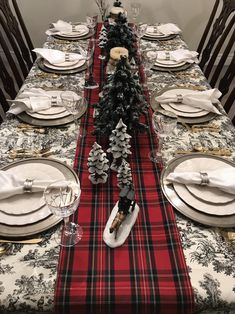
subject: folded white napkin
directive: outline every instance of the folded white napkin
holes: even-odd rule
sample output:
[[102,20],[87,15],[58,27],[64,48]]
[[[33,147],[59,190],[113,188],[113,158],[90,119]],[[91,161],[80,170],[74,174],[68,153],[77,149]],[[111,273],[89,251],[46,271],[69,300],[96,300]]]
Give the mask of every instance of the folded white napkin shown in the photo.
[[11,106],[8,112],[13,114],[16,115],[24,111],[36,112],[48,109],[52,106],[54,105],[59,106],[63,106],[62,101],[61,103],[60,95],[62,91],[44,91],[43,89],[39,88],[32,88],[22,92]]
[[218,89],[214,88],[216,89],[212,89],[204,91],[193,91],[185,95],[178,95],[181,93],[177,93],[176,89],[174,94],[170,94],[166,92],[162,95],[156,97],[156,100],[160,103],[164,104],[165,103],[175,103],[180,102],[180,103],[194,107],[203,109],[207,111],[217,113],[215,114],[221,115],[221,114],[218,110],[213,104],[218,102],[219,97],[221,96],[221,92]]
[[172,23],[166,23],[168,24],[164,24],[157,26],[148,26],[148,27],[146,31],[148,33],[161,33],[165,35],[177,34],[181,33],[181,29],[179,27]]
[[[0,170],[0,200],[8,198],[12,196],[25,193],[24,187],[25,183],[25,179],[18,178],[16,175]],[[34,180],[32,183],[32,188],[31,192],[37,192],[44,191],[44,190],[49,184],[53,183],[53,180]]]
[[[45,48],[37,48],[32,50],[38,54],[38,55],[42,57],[50,63],[56,65],[61,65],[59,64],[66,62],[64,61],[78,61],[84,59],[84,58],[81,54],[64,52],[63,51]],[[68,60],[67,59],[68,56]]]
[[82,34],[88,32],[89,30],[87,26],[82,24],[77,25],[73,25],[69,23],[62,20],[58,20],[57,22],[53,23],[52,23],[54,27],[46,31],[46,34],[49,35],[53,35],[60,34],[58,35],[65,34],[72,34],[73,32],[77,32]]
[[[206,173],[207,173],[208,178],[209,182],[208,181],[208,186],[218,188],[223,191],[235,195],[235,168],[230,168],[221,167],[214,170],[202,171]],[[201,184],[202,182],[202,175],[198,172],[171,172],[166,178],[167,181],[172,182],[176,182],[184,184]]]
[[157,54],[157,60],[170,60],[179,62],[184,61],[190,63],[198,63],[198,57],[197,59],[198,53],[198,52],[185,49],[177,49],[179,50],[169,51],[158,51]]

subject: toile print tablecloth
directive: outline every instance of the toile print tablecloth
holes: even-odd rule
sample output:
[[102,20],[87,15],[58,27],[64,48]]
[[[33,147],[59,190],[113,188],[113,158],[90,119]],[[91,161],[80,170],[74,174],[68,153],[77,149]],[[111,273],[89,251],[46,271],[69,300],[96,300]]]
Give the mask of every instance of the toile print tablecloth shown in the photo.
[[[230,243],[225,241],[219,231],[215,228],[206,227],[190,220],[175,211],[177,224],[180,234],[184,253],[195,297],[195,313],[235,313],[235,254]],[[28,245],[14,244],[7,254],[0,257],[0,313],[49,313],[53,312],[55,283],[57,272],[59,249],[53,239],[53,232],[59,232],[59,227],[55,227],[42,234],[45,240],[41,243],[36,245]],[[163,147],[166,160],[170,160],[174,155],[174,151],[178,149],[191,149],[192,142],[211,143],[215,146],[231,148],[233,152],[229,159],[235,161],[235,130],[227,116],[220,116],[213,120],[222,130],[218,133],[210,133],[206,132],[194,133],[190,132],[182,125],[178,124],[175,134],[166,140]],[[196,86],[208,89],[209,86],[197,65],[193,65],[191,68],[179,73],[153,72],[148,77],[147,85],[150,91],[155,90],[159,91],[166,86]],[[72,165],[75,153],[75,143],[70,136],[73,126],[46,128],[47,132],[42,136],[44,141],[51,144],[55,158]],[[36,64],[31,71],[23,87],[63,88],[78,85],[82,86],[84,82],[84,73],[68,76],[42,75]],[[20,121],[10,116],[0,127],[1,154],[1,167],[13,161],[8,156],[9,145],[13,145],[19,133],[17,125]],[[187,47],[183,40],[178,36],[174,39],[160,43],[141,40],[141,49],[170,50]],[[63,49],[67,48],[76,50],[77,43],[55,40],[51,40],[46,45],[52,47]],[[83,48],[87,46],[87,41],[82,41]]]

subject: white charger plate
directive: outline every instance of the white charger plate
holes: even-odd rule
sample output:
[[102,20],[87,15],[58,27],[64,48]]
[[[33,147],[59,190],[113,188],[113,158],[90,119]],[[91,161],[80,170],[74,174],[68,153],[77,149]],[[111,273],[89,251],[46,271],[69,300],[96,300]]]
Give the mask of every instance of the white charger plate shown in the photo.
[[[45,66],[50,69],[61,70],[68,70],[78,68],[84,65],[85,64],[86,60],[83,59],[81,60],[68,61],[58,64],[52,64],[47,61],[48,60],[43,60],[44,66]],[[67,66],[66,64],[67,62]]]
[[[186,187],[194,196],[200,200],[205,201],[209,203],[216,204],[225,204],[231,202],[235,200],[235,195],[230,194],[220,190],[220,189],[215,187],[203,186],[194,184],[192,185],[186,185]],[[189,159],[181,163],[175,168],[174,172],[195,172],[215,170],[215,169],[224,167],[233,169],[234,167],[223,162],[225,161],[212,159],[208,163],[208,159],[204,158],[197,158],[197,160],[193,159]],[[234,210],[235,212],[235,207]]]

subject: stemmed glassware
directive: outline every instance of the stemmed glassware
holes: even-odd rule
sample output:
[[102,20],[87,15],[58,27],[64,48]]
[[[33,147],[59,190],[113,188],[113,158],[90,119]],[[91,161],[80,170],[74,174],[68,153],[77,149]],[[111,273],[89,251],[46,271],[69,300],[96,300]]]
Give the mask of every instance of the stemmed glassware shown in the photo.
[[87,63],[88,71],[85,79],[85,83],[84,88],[89,89],[94,89],[99,87],[98,83],[95,80],[93,76],[92,69],[93,57],[95,49],[96,44],[96,40],[93,38],[92,38],[89,43],[89,45],[87,51],[84,50],[79,47],[79,51],[81,54],[85,59]]
[[147,23],[137,23],[139,24],[135,24],[134,27],[134,31],[137,37],[137,43],[139,50],[140,48],[140,40],[144,35],[146,32],[148,25]]
[[80,125],[79,127],[78,119],[85,111],[87,107],[87,102],[85,98],[82,93],[83,92],[79,93],[79,94],[73,91],[65,91],[60,94],[60,96],[63,104],[67,111],[72,114],[74,118],[75,127],[74,131],[75,137],[76,140],[78,137],[82,137],[86,136],[86,132]]
[[154,112],[152,116],[152,126],[154,130],[158,137],[158,148],[153,150],[149,153],[149,157],[151,161],[158,163],[163,163],[164,165],[164,161],[162,155],[162,147],[164,139],[166,136],[173,132],[177,124],[177,117],[174,113],[167,111],[163,111],[159,110]]
[[132,2],[131,3],[131,10],[134,24],[135,23],[136,23],[137,18],[140,14],[141,8],[141,3],[139,2],[134,2],[136,1]]
[[151,73],[151,69],[155,63],[157,57],[157,53],[154,51],[146,50],[148,51],[143,51],[141,55],[141,57],[145,70],[146,75],[149,75]]
[[64,227],[61,235],[59,234],[55,234],[55,238],[56,242],[62,246],[68,247],[73,246],[81,240],[83,233],[82,227],[74,223],[69,221],[69,216],[73,214],[77,209],[80,202],[80,197],[81,191],[79,182],[76,183],[71,181],[60,180],[54,182],[47,186],[44,192],[44,198],[47,205],[51,212],[55,215],[64,219]]

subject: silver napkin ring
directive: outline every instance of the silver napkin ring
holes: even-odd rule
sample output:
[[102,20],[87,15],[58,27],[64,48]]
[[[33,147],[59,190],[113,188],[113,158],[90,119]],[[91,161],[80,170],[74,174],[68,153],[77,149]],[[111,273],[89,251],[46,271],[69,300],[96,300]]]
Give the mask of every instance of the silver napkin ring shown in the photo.
[[70,61],[70,55],[67,53],[65,53],[65,60],[66,62]]
[[206,172],[200,172],[201,181],[200,185],[204,186],[209,184],[209,180],[208,175]]
[[166,51],[165,54],[166,60],[170,60],[170,52]]
[[76,30],[76,26],[74,25],[72,25],[72,32],[75,32]]
[[177,97],[177,103],[182,103],[183,102],[183,98],[182,94],[178,94],[176,95]]
[[56,105],[57,103],[57,96],[51,96],[51,105]]
[[24,181],[24,185],[23,188],[24,192],[28,193],[32,193],[32,189],[33,181],[32,179],[27,179]]

